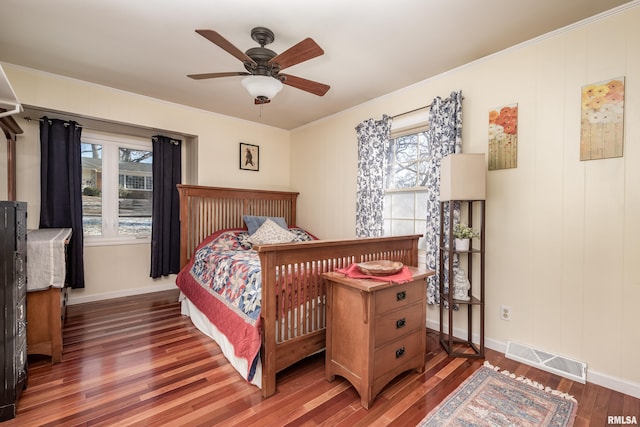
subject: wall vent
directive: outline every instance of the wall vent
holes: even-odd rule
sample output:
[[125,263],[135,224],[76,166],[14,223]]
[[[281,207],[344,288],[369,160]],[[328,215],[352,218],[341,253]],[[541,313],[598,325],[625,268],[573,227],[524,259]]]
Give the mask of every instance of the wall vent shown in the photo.
[[568,358],[532,348],[525,345],[508,341],[506,352],[506,357],[529,365],[570,379],[584,384],[586,381],[587,367],[586,363],[573,360]]

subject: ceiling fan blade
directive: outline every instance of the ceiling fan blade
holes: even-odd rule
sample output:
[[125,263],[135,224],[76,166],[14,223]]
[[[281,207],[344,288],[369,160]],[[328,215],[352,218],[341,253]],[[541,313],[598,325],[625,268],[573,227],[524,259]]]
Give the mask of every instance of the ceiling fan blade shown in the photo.
[[218,33],[216,31],[204,29],[196,30],[196,32],[221,48],[238,59],[243,62],[247,62],[255,64],[255,61],[248,56],[234,45],[223,37]]
[[277,63],[280,67],[281,70],[316,57],[324,54],[323,50],[312,38],[307,38],[276,56],[269,61],[269,64]]
[[285,74],[279,74],[278,77],[284,77],[282,83],[313,94],[320,96],[324,96],[331,86],[325,84],[309,80],[299,77],[291,75]]
[[246,72],[221,72],[217,73],[213,73],[193,74],[187,75],[187,77],[197,80],[213,78],[233,76],[239,76],[250,75],[250,73]]

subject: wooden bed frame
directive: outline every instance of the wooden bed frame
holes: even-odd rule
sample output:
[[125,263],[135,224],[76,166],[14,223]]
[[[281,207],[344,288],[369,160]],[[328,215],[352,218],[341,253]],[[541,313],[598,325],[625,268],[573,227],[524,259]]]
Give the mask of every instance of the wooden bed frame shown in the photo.
[[[385,259],[399,261],[409,266],[418,266],[418,240],[422,235],[338,240],[323,240],[295,243],[256,246],[260,258],[262,273],[262,304],[261,308],[262,334],[261,360],[262,364],[262,391],[264,398],[276,393],[276,373],[300,360],[325,348],[325,286],[322,273],[347,267],[353,263]],[[202,240],[217,230],[231,228],[244,228],[243,215],[281,216],[285,218],[289,226],[296,226],[296,201],[298,193],[292,192],[178,185],[180,199],[181,241],[181,267],[186,265],[195,249]]]

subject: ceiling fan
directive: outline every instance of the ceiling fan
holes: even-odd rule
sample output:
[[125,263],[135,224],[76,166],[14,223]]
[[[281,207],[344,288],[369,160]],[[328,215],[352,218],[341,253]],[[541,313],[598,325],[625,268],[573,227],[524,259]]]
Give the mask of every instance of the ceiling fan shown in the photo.
[[278,54],[264,46],[275,41],[274,33],[266,27],[256,27],[251,30],[251,38],[258,43],[261,47],[254,47],[243,52],[215,31],[206,29],[194,30],[199,34],[243,62],[246,71],[192,74],[186,76],[198,80],[212,78],[235,76],[248,76],[243,79],[242,84],[255,99],[255,104],[267,104],[282,88],[282,83],[322,97],[330,89],[328,85],[281,72],[281,70],[324,54],[322,49],[312,38],[307,38],[283,52]]

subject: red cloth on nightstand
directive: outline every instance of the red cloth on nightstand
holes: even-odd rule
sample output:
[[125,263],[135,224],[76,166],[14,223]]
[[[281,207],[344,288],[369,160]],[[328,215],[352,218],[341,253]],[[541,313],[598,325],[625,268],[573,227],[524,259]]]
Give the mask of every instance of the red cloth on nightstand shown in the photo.
[[349,266],[348,268],[336,269],[336,272],[342,273],[351,278],[355,278],[370,279],[381,281],[399,283],[397,284],[407,283],[412,280],[412,274],[407,266],[403,266],[401,270],[397,273],[390,275],[381,276],[367,275],[363,273],[359,270],[358,265],[354,263]]

